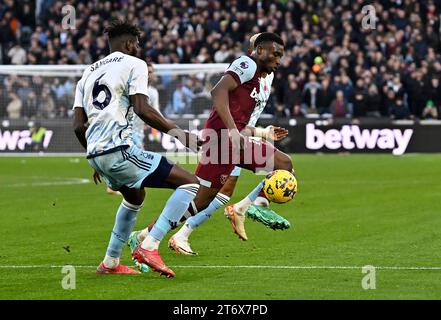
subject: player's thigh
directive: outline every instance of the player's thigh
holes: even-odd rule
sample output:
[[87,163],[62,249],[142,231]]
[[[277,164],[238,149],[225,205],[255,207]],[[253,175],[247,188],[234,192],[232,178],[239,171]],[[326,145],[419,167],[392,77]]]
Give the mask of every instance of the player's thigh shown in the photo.
[[126,186],[122,186],[119,191],[121,192],[125,200],[130,203],[134,205],[141,205],[143,202],[145,198],[145,193],[144,189],[136,189],[130,188]]
[[271,143],[264,141],[256,141],[258,140],[247,138],[245,145],[244,153],[241,159],[240,167],[250,170],[254,172],[262,171],[269,172],[278,169],[282,169],[290,171],[292,170],[292,162],[290,157],[286,154],[274,147]]
[[165,180],[164,182],[165,182],[164,186],[171,188],[176,188],[182,185],[189,184],[199,184],[199,181],[196,176],[183,168],[176,164],[174,164],[168,176]]
[[285,153],[277,149],[275,149],[274,158],[274,170],[281,169],[289,171],[293,171],[293,166],[291,157]]

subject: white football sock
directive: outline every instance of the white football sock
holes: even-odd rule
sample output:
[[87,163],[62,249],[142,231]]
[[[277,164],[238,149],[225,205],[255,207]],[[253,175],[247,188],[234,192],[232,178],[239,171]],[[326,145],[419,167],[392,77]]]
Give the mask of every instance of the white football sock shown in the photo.
[[112,269],[116,268],[119,264],[120,258],[116,258],[106,255],[103,261],[104,266],[107,268]]
[[245,213],[248,209],[251,203],[251,200],[247,197],[245,197],[245,198],[238,202],[239,203],[234,204],[234,210],[240,215],[244,215]]
[[148,234],[143,241],[141,245],[142,248],[147,250],[150,251],[157,250],[159,247],[160,241],[156,239],[149,234]]
[[190,224],[186,223],[180,229],[174,236],[175,237],[177,237],[181,239],[188,240],[189,237],[193,231],[193,229],[188,225]]
[[258,196],[260,197],[257,197],[255,201],[253,203],[254,205],[259,206],[265,207],[269,207],[269,201],[264,197]]
[[148,227],[144,229],[139,233],[138,233],[137,237],[138,241],[142,241],[141,242],[146,238],[149,233]]

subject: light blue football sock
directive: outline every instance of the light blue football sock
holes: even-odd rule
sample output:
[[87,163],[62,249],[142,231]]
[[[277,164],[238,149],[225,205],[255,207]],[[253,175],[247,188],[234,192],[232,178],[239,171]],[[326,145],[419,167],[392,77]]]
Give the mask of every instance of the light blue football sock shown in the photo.
[[111,236],[106,253],[109,256],[115,258],[120,258],[122,250],[135,224],[137,215],[142,206],[143,205],[135,205],[131,204],[125,200],[123,200],[117,212],[114,225]]
[[218,193],[215,198],[209,205],[207,208],[199,212],[195,215],[187,219],[186,224],[187,224],[192,228],[190,229],[194,229],[196,228],[207,220],[208,220],[215,211],[228,203],[230,199],[230,197],[220,193]]
[[259,195],[259,194],[262,189],[264,184],[264,180],[262,180],[257,186],[257,187],[250,192],[247,197],[251,202],[252,203],[254,202]]
[[178,187],[168,200],[160,216],[154,225],[151,231],[150,230],[150,235],[157,240],[161,241],[168,232],[173,228],[177,226],[181,218],[187,210],[191,202],[194,198],[200,185],[196,184],[186,184]]

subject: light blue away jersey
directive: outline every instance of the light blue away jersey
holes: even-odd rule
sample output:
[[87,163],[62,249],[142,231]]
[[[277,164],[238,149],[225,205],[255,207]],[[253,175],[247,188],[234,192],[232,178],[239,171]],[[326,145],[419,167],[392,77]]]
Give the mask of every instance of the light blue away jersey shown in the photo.
[[134,111],[130,104],[129,96],[136,94],[148,95],[148,70],[146,62],[135,57],[116,51],[89,66],[84,72],[76,87],[75,100],[73,108],[79,107],[83,108],[88,118],[88,128],[86,132],[87,146],[87,155],[91,156],[122,145],[132,145],[132,129],[134,118]]

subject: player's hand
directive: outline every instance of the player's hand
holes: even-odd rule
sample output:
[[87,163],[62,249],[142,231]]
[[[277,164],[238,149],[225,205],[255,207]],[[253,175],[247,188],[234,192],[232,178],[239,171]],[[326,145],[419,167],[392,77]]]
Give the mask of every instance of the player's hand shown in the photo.
[[93,175],[93,179],[96,185],[97,184],[102,182],[101,179],[100,174],[95,170]]
[[234,155],[234,153],[244,149],[244,142],[245,137],[237,130],[239,129],[231,129],[227,132],[229,133],[229,137],[231,141],[232,145],[232,151]]
[[289,133],[290,132],[286,129],[281,127],[268,126],[267,128],[269,129],[269,134],[268,138],[272,140],[273,141],[279,141],[287,137]]

